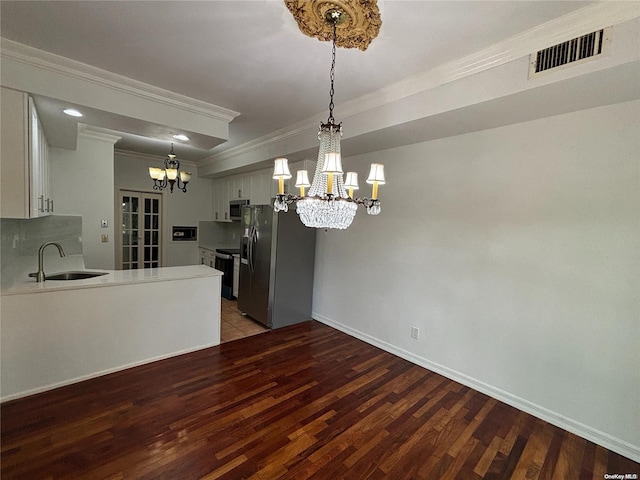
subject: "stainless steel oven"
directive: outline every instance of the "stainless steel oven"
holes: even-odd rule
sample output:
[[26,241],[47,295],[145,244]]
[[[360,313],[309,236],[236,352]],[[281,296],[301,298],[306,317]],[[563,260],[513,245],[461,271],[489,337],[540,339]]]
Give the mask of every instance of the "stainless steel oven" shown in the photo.
[[236,299],[233,295],[233,283],[234,265],[233,254],[239,253],[239,249],[216,249],[215,256],[214,268],[223,272],[221,296],[230,300]]

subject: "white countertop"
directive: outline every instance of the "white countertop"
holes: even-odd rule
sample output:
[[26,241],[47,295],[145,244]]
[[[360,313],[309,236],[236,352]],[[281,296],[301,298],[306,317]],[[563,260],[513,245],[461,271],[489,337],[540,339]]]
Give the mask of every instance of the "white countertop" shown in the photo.
[[161,282],[203,277],[223,276],[222,272],[204,265],[196,265],[126,270],[114,270],[86,269],[81,255],[65,257],[64,268],[59,268],[63,265],[56,265],[49,269],[45,260],[45,274],[51,275],[66,271],[81,271],[104,272],[107,274],[87,279],[75,280],[49,280],[39,283],[33,278],[28,278],[28,273],[34,270],[32,265],[15,265],[11,272],[3,272],[2,287],[0,291],[0,295],[14,295],[66,290],[103,287],[137,283]]

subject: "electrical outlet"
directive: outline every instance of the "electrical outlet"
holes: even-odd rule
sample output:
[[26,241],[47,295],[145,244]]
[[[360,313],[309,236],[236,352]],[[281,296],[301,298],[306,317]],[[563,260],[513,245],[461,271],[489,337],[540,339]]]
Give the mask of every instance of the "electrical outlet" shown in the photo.
[[108,228],[108,220],[106,219],[102,219],[101,222],[101,228]]
[[102,243],[108,243],[109,239],[108,234],[103,234],[102,233],[101,238]]
[[415,339],[419,339],[419,337],[420,329],[414,326],[412,327],[411,328],[411,338]]

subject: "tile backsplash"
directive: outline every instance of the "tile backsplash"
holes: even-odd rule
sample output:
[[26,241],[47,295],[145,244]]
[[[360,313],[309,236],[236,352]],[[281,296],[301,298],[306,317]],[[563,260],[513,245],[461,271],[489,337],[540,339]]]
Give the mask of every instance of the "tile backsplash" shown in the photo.
[[241,222],[227,222],[227,223],[211,221],[199,221],[199,245],[202,246],[227,245],[239,245],[242,232],[242,227]]
[[[31,256],[36,257],[39,248],[43,243],[53,241],[59,243],[67,255],[82,254],[82,216],[49,216],[35,219],[12,219],[4,218],[0,219],[0,270],[4,270],[22,256]],[[46,255],[58,255],[57,249],[51,248],[44,251]]]

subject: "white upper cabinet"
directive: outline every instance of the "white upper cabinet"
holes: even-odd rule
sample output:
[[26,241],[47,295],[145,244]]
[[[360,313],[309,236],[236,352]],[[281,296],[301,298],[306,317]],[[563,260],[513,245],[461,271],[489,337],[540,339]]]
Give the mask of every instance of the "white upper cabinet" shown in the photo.
[[229,213],[229,185],[228,178],[215,179],[213,183],[213,203],[214,221],[223,222],[230,222]]
[[[273,172],[272,168],[268,168],[248,173],[223,177],[213,181],[213,203],[214,221],[225,222],[231,221],[229,215],[229,202],[237,199],[248,200],[253,205],[270,205],[278,192],[278,182],[272,178]],[[295,188],[295,171],[306,168],[309,172],[309,177],[312,178],[315,166],[314,162],[306,160],[294,163],[289,166],[293,177],[285,181],[285,192],[297,195],[299,190]]]
[[259,205],[271,203],[271,191],[272,183],[277,183],[272,178],[272,171],[269,169],[254,172],[250,175],[251,181],[251,190],[250,203]]
[[233,177],[233,197],[229,199],[250,199],[252,189],[251,174],[244,174],[242,175],[237,175]]
[[2,125],[0,143],[1,183],[0,216],[4,218],[32,218],[49,215],[55,210],[51,193],[49,147],[32,99],[25,93],[2,87],[0,104]]

